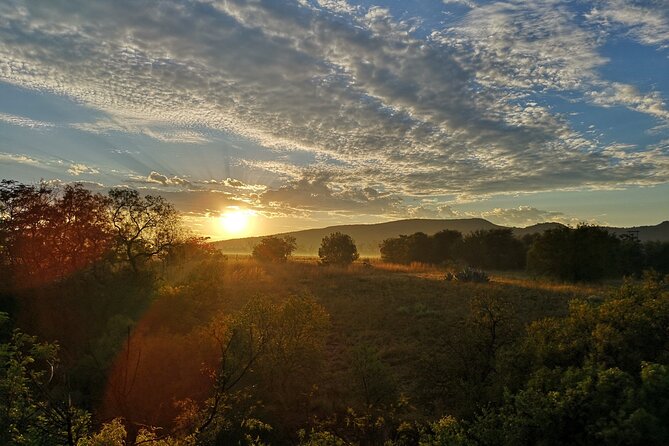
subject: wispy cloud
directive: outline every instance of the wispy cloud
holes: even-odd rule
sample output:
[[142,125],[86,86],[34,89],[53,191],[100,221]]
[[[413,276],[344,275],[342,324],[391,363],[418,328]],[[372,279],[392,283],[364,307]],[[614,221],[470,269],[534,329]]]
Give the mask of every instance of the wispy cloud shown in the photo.
[[605,27],[609,31],[621,29],[640,42],[647,45],[666,47],[669,43],[669,4],[663,0],[600,0],[594,2],[593,9],[585,16],[591,21]]
[[[379,214],[448,215],[450,209],[400,204],[406,198],[435,194],[473,197],[515,192],[585,188],[613,188],[628,184],[657,184],[669,181],[668,153],[660,148],[640,146],[632,150],[614,150],[591,134],[576,128],[569,116],[536,97],[556,95],[562,99],[601,108],[625,107],[666,125],[669,115],[662,92],[604,78],[600,69],[610,62],[600,49],[616,28],[646,45],[663,46],[669,34],[666,1],[599,0],[583,14],[569,0],[497,1],[444,0],[445,4],[460,4],[464,16],[446,27],[416,32],[415,21],[398,19],[387,8],[359,6],[342,0],[263,2],[229,1],[123,0],[112,2],[77,0],[47,2],[14,0],[0,4],[0,79],[24,87],[63,94],[96,109],[108,118],[70,124],[70,128],[95,134],[131,133],[169,144],[208,144],[215,140],[210,133],[221,132],[258,143],[267,155],[239,159],[246,169],[272,171],[276,187],[237,188],[231,180],[219,185],[224,193],[236,187],[245,198],[267,206],[274,201],[296,209],[326,209]],[[163,172],[169,170],[158,164],[135,174],[135,180],[157,187],[208,188],[205,178]],[[16,125],[39,127],[39,122],[0,114],[0,120]],[[86,172],[71,166],[72,176]]]
[[44,129],[53,128],[54,124],[49,122],[41,121],[22,116],[18,116],[10,114],[0,112],[0,122],[22,127],[26,127],[34,129]]

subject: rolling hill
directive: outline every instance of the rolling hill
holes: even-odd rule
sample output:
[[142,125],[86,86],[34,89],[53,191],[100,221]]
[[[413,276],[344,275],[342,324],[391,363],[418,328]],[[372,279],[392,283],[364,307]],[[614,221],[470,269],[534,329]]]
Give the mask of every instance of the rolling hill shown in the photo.
[[[356,243],[361,256],[379,256],[378,244],[385,239],[403,234],[412,234],[416,232],[422,232],[432,234],[445,229],[456,230],[466,234],[476,230],[498,229],[503,227],[492,223],[484,219],[473,218],[471,219],[410,219],[374,224],[341,225],[283,233],[277,235],[290,235],[296,238],[298,247],[295,255],[316,255],[323,237],[337,231],[350,235]],[[669,220],[658,225],[627,228],[608,228],[612,233],[623,234],[632,231],[638,231],[638,236],[642,241],[653,240],[669,241]],[[249,254],[262,237],[250,237],[244,238],[213,242],[216,247],[226,254]],[[512,228],[515,234],[521,237],[526,234],[541,232],[553,228],[561,226],[561,223],[542,223],[523,228]]]

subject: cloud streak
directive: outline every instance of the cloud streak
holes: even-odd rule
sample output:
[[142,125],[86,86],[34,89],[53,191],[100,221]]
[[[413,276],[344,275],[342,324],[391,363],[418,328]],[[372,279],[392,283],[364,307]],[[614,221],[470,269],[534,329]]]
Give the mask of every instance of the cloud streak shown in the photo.
[[[60,93],[101,111],[110,118],[70,124],[70,128],[96,135],[121,134],[143,135],[166,144],[205,144],[213,142],[210,132],[222,132],[258,143],[267,156],[239,160],[249,166],[275,171],[285,182],[282,187],[247,189],[249,199],[270,207],[273,202],[296,209],[313,209],[380,214],[445,215],[450,211],[415,206],[410,210],[399,203],[405,198],[432,194],[480,198],[497,194],[583,188],[612,188],[627,184],[656,184],[669,182],[667,151],[653,146],[620,151],[575,127],[568,117],[537,96],[558,94],[572,102],[602,108],[623,107],[649,117],[660,126],[669,123],[669,112],[661,92],[604,79],[599,70],[610,61],[599,50],[616,29],[645,44],[661,47],[669,41],[669,18],[665,2],[599,1],[582,15],[575,12],[572,1],[558,0],[473,2],[460,0],[443,3],[466,8],[462,19],[441,28],[418,34],[412,21],[396,19],[387,8],[365,8],[340,0],[316,1],[182,1],[125,0],[102,2],[87,0],[13,0],[0,4],[0,79],[27,88]],[[134,180],[167,188],[214,187],[213,179],[161,173],[161,166],[151,166],[156,170],[138,173]],[[48,123],[0,113],[0,121],[15,126],[47,129]],[[97,173],[79,163],[69,168],[70,174]],[[293,161],[302,153],[312,154],[316,162]],[[227,180],[227,189],[244,189]]]

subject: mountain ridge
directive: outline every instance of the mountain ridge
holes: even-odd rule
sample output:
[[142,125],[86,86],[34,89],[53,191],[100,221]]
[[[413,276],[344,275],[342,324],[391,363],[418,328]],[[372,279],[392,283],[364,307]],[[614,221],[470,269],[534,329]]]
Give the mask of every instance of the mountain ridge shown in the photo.
[[[481,218],[470,218],[466,219],[405,219],[379,223],[344,225],[338,225],[273,234],[279,236],[289,235],[296,238],[297,246],[296,255],[316,255],[323,237],[333,232],[341,232],[350,235],[356,243],[361,256],[379,256],[378,244],[385,239],[391,237],[396,237],[402,234],[408,235],[418,232],[424,232],[429,235],[445,229],[458,230],[464,235],[477,230],[500,229],[511,228],[518,237],[564,226],[560,223],[554,222],[545,222],[532,225],[523,228],[498,225]],[[662,241],[669,241],[669,220],[656,225],[629,227],[606,227],[609,231],[618,235],[638,231],[638,236],[641,241],[657,240]],[[214,246],[226,254],[250,254],[253,248],[264,236],[249,237],[211,242]]]

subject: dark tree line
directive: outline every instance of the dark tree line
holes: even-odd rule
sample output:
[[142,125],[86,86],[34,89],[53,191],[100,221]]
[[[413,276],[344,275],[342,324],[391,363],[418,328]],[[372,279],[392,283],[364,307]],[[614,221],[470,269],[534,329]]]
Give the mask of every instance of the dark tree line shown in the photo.
[[584,281],[629,275],[639,276],[645,269],[652,269],[664,274],[669,273],[669,243],[656,241],[642,243],[637,239],[628,235],[618,236],[598,226],[582,225],[575,228],[562,227],[519,238],[509,229],[478,230],[463,236],[459,231],[445,230],[430,236],[421,232],[384,240],[380,245],[381,259],[388,262],[407,264],[414,262],[434,264],[466,264],[473,267],[486,269],[515,270],[525,269],[536,274],[572,281]]
[[437,264],[449,263],[453,264],[464,263],[477,268],[496,269],[519,269],[525,267],[525,245],[521,240],[515,237],[510,229],[495,229],[493,230],[478,230],[464,236],[458,231],[450,230],[443,230],[431,236],[421,232],[410,235],[402,235],[398,237],[384,240],[380,246],[382,260],[389,262],[406,264],[414,262]]
[[119,188],[110,190],[107,195],[91,192],[79,184],[54,187],[46,183],[31,185],[22,184],[14,181],[2,180],[0,184],[0,265],[6,277],[12,277],[14,286],[33,286],[65,278],[76,272],[86,270],[103,260],[118,264],[125,264],[137,273],[147,261],[155,257],[167,255],[171,250],[185,240],[177,212],[172,205],[159,196],[142,196],[135,190]]

